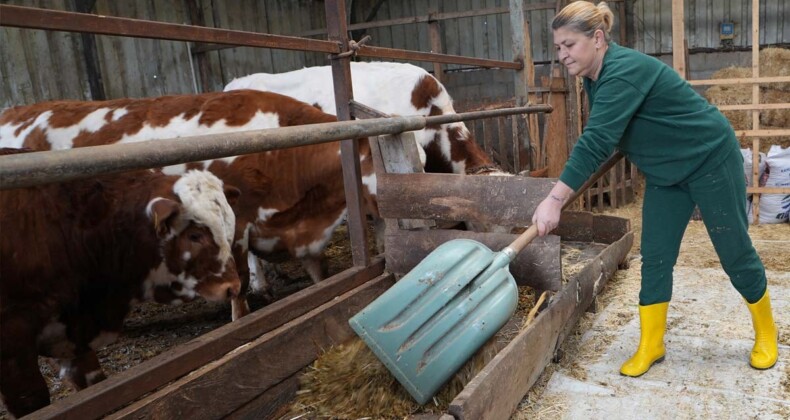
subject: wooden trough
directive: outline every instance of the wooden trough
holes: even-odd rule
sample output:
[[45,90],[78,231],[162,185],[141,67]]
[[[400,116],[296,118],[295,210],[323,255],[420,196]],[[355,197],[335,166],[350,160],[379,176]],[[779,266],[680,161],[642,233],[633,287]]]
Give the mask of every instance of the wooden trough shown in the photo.
[[[356,337],[346,321],[394,283],[397,275],[407,272],[439,243],[459,237],[474,238],[497,250],[510,242],[516,235],[449,230],[411,230],[402,228],[434,224],[429,220],[470,221],[511,226],[527,225],[537,204],[551,188],[553,180],[502,176],[468,176],[433,174],[397,174],[380,172],[378,184],[380,212],[387,220],[386,257],[378,256],[366,267],[355,267],[272,304],[236,322],[224,326],[32,414],[29,418],[175,418],[206,419],[225,418],[244,419],[279,418],[297,394],[301,373],[327,348]],[[584,213],[565,213],[556,234],[535,240],[511,265],[511,271],[521,284],[555,293],[531,325],[517,334],[453,400],[445,416],[470,419],[507,419],[556,353],[560,345],[624,259],[634,242],[628,219]],[[561,243],[598,243],[581,270],[563,282],[560,253]],[[409,140],[396,143],[409,146]],[[375,146],[375,156],[382,152]]]

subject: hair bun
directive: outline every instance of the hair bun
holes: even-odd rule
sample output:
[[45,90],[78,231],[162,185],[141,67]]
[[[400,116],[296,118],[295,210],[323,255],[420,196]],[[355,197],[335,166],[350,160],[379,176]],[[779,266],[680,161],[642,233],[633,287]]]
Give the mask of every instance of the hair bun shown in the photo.
[[604,30],[607,34],[611,32],[612,26],[613,28],[614,15],[606,1],[602,1],[595,5],[601,15],[603,22]]

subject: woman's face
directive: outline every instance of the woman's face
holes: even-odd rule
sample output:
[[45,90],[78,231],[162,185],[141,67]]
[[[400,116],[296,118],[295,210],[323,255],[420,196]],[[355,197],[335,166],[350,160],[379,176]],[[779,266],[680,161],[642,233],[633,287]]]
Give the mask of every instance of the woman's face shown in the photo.
[[558,58],[563,65],[565,65],[571,75],[576,76],[583,76],[596,80],[598,72],[600,68],[603,55],[601,49],[605,47],[603,40],[603,36],[601,31],[596,31],[593,37],[587,37],[583,33],[577,32],[562,27],[553,31],[554,39],[554,44],[558,54]]

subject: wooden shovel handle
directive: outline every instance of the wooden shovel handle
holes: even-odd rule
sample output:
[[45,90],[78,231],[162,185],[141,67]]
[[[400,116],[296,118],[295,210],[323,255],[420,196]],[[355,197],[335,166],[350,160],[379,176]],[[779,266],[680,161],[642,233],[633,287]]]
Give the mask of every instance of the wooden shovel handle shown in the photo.
[[[581,195],[604,174],[612,168],[624,155],[619,151],[616,151],[602,164],[596,172],[592,174],[588,180],[566,200],[562,208],[563,211],[572,203],[576,201]],[[538,234],[537,226],[533,224],[507,247],[513,251],[513,257],[517,254],[533,240]]]

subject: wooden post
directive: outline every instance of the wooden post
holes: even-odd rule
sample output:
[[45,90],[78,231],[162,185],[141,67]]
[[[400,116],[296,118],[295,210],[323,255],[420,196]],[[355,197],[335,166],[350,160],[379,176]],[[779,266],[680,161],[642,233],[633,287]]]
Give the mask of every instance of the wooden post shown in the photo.
[[[90,97],[91,100],[105,100],[106,96],[102,79],[101,67],[99,61],[96,44],[95,35],[88,33],[83,33],[80,35],[83,47],[83,53],[91,96]],[[75,5],[77,12],[89,14],[92,13],[95,6],[95,0],[78,0]]]
[[567,122],[565,105],[566,101],[564,92],[558,92],[565,88],[564,80],[560,75],[560,69],[554,69],[554,78],[542,77],[542,86],[550,86],[551,91],[550,98],[550,105],[555,108],[552,113],[546,116],[548,120],[548,128],[545,136],[547,163],[548,170],[547,174],[549,178],[558,178],[560,175],[569,156],[569,152],[567,140]]
[[[209,92],[214,90],[211,84],[211,69],[208,62],[207,52],[202,51],[192,53],[193,57],[189,57],[195,59],[198,74],[197,76],[200,81],[200,90],[194,93]],[[186,5],[190,16],[191,24],[198,26],[206,26],[205,22],[205,18],[201,8],[197,3],[197,0],[186,0]]]
[[[361,174],[358,148],[356,139],[349,139],[341,141],[341,158],[343,166],[343,174],[348,214],[347,220],[352,252],[352,258],[354,266],[367,266],[369,262],[369,254],[367,245],[365,221],[361,191]],[[332,57],[331,62],[338,122],[351,120],[350,102],[353,98],[350,65],[350,57]],[[339,42],[341,53],[349,50],[345,0],[326,0],[325,5],[327,24],[328,40]]]
[[672,0],[672,32],[673,54],[673,67],[678,72],[681,77],[686,78],[686,66],[684,48],[685,31],[684,22],[684,0]]
[[[431,48],[431,53],[442,53],[441,34],[440,28],[438,20],[429,20],[429,32]],[[434,76],[440,83],[444,83],[444,78],[442,64],[437,62],[433,62]],[[432,11],[429,15],[429,16],[436,12]]]
[[623,1],[624,2],[620,2],[618,10],[619,18],[619,29],[620,27],[619,33],[620,37],[619,41],[620,45],[625,46],[627,45],[627,38],[626,21],[627,23],[626,14],[626,8],[627,2]]
[[[759,12],[759,0],[752,0],[752,78],[759,78],[759,34],[760,17]],[[760,141],[758,136],[753,139],[753,187],[759,187],[759,147]],[[761,195],[760,193],[753,193],[753,224],[759,224],[759,206]],[[752,104],[756,105],[760,103],[760,84],[754,83],[752,89]],[[760,111],[756,109],[752,111],[752,130],[759,130],[760,126],[759,121]]]
[[[524,106],[528,103],[537,103],[536,95],[530,92],[530,88],[534,88],[534,65],[531,52],[531,41],[529,27],[529,22],[525,18],[523,0],[509,0],[509,4],[513,54],[514,60],[523,62],[523,69],[515,71],[515,96],[516,106]],[[527,118],[529,123],[526,128],[524,118],[517,118],[518,122],[518,130],[519,136],[513,141],[519,143],[519,161],[522,166],[532,154],[523,146],[521,135],[528,131],[530,144],[535,151],[534,162],[541,162],[538,119],[536,114],[530,114]],[[537,169],[534,165],[530,165],[530,169]],[[524,168],[517,168],[518,172]]]

